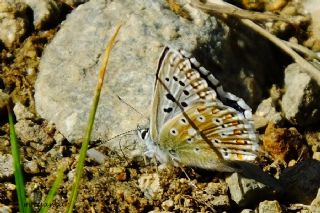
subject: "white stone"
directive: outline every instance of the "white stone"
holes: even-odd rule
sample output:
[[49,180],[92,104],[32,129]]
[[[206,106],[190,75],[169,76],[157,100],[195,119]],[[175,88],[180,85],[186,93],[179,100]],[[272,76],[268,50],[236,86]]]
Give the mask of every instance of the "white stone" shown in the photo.
[[9,178],[13,176],[14,172],[14,168],[12,155],[8,154],[0,154],[0,179],[7,178]]

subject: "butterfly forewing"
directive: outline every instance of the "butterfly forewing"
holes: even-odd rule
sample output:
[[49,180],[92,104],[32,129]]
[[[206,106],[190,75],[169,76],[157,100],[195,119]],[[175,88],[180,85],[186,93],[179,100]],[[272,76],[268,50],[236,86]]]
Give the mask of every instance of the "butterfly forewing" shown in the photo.
[[155,87],[151,118],[151,138],[154,143],[159,146],[161,151],[169,155],[171,159],[182,164],[186,165],[219,170],[229,170],[229,168],[222,169],[223,160],[241,160],[250,161],[255,159],[256,155],[256,151],[259,147],[258,142],[251,119],[251,109],[243,100],[232,94],[224,91],[219,82],[209,71],[204,68],[193,58],[186,57],[184,53],[166,47],[161,56],[159,62]]
[[203,102],[204,98],[215,99],[216,94],[213,90],[209,90],[206,81],[202,78],[200,76],[199,72],[193,69],[189,59],[185,58],[181,53],[173,49],[166,47],[161,55],[158,66],[156,83],[155,87],[151,118],[151,131],[152,137],[156,138],[160,129],[167,120],[182,112],[181,108],[176,104],[177,100],[181,107],[185,108],[199,102]]

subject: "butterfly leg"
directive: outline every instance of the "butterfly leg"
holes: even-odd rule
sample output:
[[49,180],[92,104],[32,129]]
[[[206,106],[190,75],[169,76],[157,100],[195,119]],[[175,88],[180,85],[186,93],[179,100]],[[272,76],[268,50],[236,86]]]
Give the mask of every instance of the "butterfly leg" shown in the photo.
[[189,184],[195,188],[198,188],[192,181],[190,177],[188,175],[183,167],[179,164],[178,165],[179,167],[185,175],[189,182]]
[[152,164],[153,164],[155,165],[157,174],[158,174],[157,160],[153,150],[149,150],[149,151],[144,152],[144,155],[143,156],[145,165],[147,165],[147,161],[146,157],[147,157],[151,158]]
[[158,167],[157,162],[157,160],[155,156],[152,158],[152,160],[154,164],[156,169],[156,173],[159,175]]

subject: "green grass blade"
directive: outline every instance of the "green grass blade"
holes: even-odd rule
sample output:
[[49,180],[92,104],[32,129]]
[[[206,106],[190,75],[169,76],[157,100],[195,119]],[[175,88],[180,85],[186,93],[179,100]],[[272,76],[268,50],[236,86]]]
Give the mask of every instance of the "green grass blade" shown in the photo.
[[11,109],[9,105],[7,105],[8,116],[9,120],[10,132],[10,138],[12,157],[13,155],[14,171],[15,180],[17,195],[18,197],[19,211],[23,213],[28,212],[26,213],[31,212],[31,203],[27,203],[26,201],[26,197],[25,190],[23,173],[22,168],[20,161],[20,156],[19,145],[17,139],[15,130],[14,125],[13,117]]
[[41,209],[39,213],[44,213],[48,212],[49,209],[54,199],[54,197],[56,193],[59,188],[64,175],[65,167],[63,166],[60,168],[59,169],[57,173],[57,176],[50,190],[44,203],[42,208]]
[[103,85],[104,77],[106,72],[106,68],[108,63],[111,50],[115,42],[115,40],[118,34],[121,27],[121,25],[118,25],[115,32],[109,42],[106,48],[105,53],[100,70],[99,71],[99,76],[96,88],[95,94],[90,112],[86,132],[81,148],[78,163],[76,168],[76,172],[73,184],[70,198],[68,204],[66,212],[71,213],[73,210],[73,208],[77,198],[80,182],[81,176],[83,172],[84,163],[92,131],[96,111],[100,97],[101,90]]

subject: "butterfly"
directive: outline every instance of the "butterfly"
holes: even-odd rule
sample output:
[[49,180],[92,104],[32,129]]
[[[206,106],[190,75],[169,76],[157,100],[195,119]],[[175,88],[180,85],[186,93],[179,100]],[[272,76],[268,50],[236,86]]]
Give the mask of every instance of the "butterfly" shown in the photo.
[[231,172],[235,170],[229,163],[235,161],[240,161],[249,162],[254,161],[260,148],[259,141],[255,132],[252,117],[252,110],[242,99],[228,92],[224,91],[219,81],[193,57],[183,50],[176,50],[166,46],[161,55],[158,64],[156,75],[150,120],[150,128],[146,129],[139,129],[138,133],[145,142],[147,147],[146,155],[149,157],[154,157],[162,163],[171,163],[174,165],[181,165],[225,172]]

